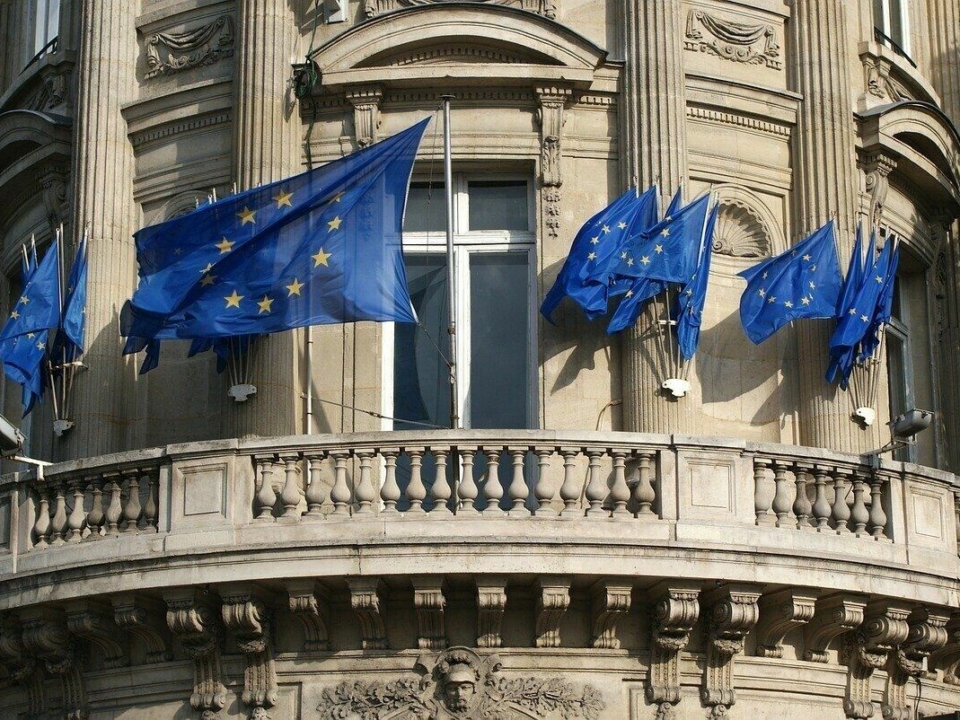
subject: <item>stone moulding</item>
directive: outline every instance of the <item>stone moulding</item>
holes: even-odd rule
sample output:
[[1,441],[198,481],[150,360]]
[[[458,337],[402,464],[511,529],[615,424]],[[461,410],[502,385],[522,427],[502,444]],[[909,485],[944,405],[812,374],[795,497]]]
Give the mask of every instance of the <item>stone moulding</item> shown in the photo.
[[145,43],[147,71],[143,74],[145,80],[215,63],[233,55],[235,35],[233,18],[228,15],[222,15],[212,22],[194,30],[180,33],[155,33],[149,36]]
[[[437,4],[448,3],[453,0],[363,0],[363,12],[365,17],[371,18],[384,13],[404,8]],[[500,5],[513,7],[537,13],[551,19],[556,19],[558,0],[473,0],[491,5]]]
[[775,28],[769,24],[746,24],[724,19],[699,10],[690,10],[687,19],[685,46],[687,50],[711,53],[721,58],[740,63],[762,65],[777,70],[783,69],[779,45]]

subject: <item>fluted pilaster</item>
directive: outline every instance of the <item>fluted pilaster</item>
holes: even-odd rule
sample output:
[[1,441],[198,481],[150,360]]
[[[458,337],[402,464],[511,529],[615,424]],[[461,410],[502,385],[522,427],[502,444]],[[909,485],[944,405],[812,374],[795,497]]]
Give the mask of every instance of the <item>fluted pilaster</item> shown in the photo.
[[[6,42],[0,50],[0,95],[4,92],[17,72],[15,68],[17,61],[17,42]],[[21,37],[17,27],[19,11],[14,0],[0,0],[0,28],[4,28],[4,33],[7,38]]]
[[960,6],[953,0],[930,0],[927,4],[927,13],[929,32],[931,75],[932,82],[941,98],[942,108],[955,124],[960,124]]
[[131,294],[137,281],[133,237],[141,218],[133,197],[134,156],[120,108],[134,97],[136,86],[136,4],[121,0],[81,0],[75,4],[80,17],[80,58],[77,70],[77,118],[75,128],[74,194],[75,222],[71,231],[75,242],[88,230],[88,270],[85,363],[89,369],[77,374],[71,401],[76,426],[64,439],[59,451],[62,456],[95,455],[125,449],[128,427],[133,417],[135,364],[121,357],[122,342],[117,331],[117,311]]
[[[793,144],[795,229],[805,235],[834,217],[836,221],[841,266],[845,267],[852,248],[857,208],[858,181],[855,154],[855,132],[849,72],[850,53],[846,37],[846,11],[842,0],[796,0],[790,24],[792,35],[790,65],[795,89],[803,95]],[[800,384],[800,431],[802,444],[853,452],[865,450],[873,437],[852,421],[852,404],[849,395],[824,382],[829,328],[827,323],[797,323]]]
[[[245,189],[278,180],[300,172],[300,124],[294,96],[289,81],[292,73],[291,64],[297,57],[299,36],[296,18],[288,0],[240,0],[237,4],[239,41],[235,95],[235,165],[238,187]],[[299,432],[300,374],[297,355],[299,331],[289,331],[261,338],[257,349],[252,381],[259,388],[256,399],[240,404],[225,398],[224,431],[226,435],[279,435]]]
[[[623,3],[625,36],[622,115],[621,137],[624,184],[638,183],[643,189],[658,180],[664,192],[673,192],[686,173],[685,99],[682,54],[682,3],[678,0],[628,0]],[[696,420],[699,415],[690,397],[679,402],[660,396],[655,345],[651,335],[653,316],[649,311],[642,315],[637,325],[624,332],[622,381],[624,429],[634,431],[696,433]]]

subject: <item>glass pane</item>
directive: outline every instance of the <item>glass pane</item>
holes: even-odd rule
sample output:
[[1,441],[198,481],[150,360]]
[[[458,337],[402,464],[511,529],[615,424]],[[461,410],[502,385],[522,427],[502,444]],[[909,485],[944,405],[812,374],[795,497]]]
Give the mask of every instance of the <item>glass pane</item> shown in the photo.
[[469,231],[500,230],[510,230],[525,231],[529,230],[527,182],[522,181],[472,181],[468,183],[469,205]]
[[471,428],[529,428],[528,407],[529,388],[528,297],[528,254],[524,252],[473,254],[470,259],[471,337],[470,379]]
[[873,8],[874,28],[886,34],[886,30],[884,20],[884,13],[883,0],[873,0]]
[[408,232],[444,232],[446,227],[445,219],[446,215],[444,183],[431,183],[417,182],[410,185],[405,211],[404,230]]
[[901,0],[889,0],[888,10],[889,36],[899,45],[901,49],[905,49],[905,41],[903,23],[903,17],[901,4]]
[[[905,344],[902,338],[889,331],[885,335],[887,363],[889,408],[891,420],[907,410],[906,366],[905,359]],[[908,460],[908,453],[905,447],[894,452],[894,458],[898,460]]]
[[410,293],[421,325],[399,323],[395,324],[394,378],[394,428],[398,430],[423,428],[403,421],[412,421],[444,427],[450,427],[450,391],[448,369],[435,344],[441,347],[445,355],[449,356],[449,344],[446,330],[448,322],[446,291],[445,255],[428,256],[407,256],[405,260]]

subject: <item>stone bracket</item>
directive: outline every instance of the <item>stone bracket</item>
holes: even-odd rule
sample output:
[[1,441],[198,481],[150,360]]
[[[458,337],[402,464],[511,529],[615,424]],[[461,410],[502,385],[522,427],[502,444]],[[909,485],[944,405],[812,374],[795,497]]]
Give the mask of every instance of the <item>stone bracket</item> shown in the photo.
[[680,664],[679,653],[687,644],[689,636],[699,617],[699,607],[700,583],[693,581],[664,581],[654,586],[648,593],[652,608],[651,635],[651,663],[645,695],[648,702],[658,706],[658,717],[666,717],[680,700]]
[[314,580],[308,579],[287,580],[286,585],[290,612],[300,621],[304,629],[306,638],[303,649],[307,652],[327,651],[331,649],[329,634],[329,603],[325,592],[321,585]]
[[444,614],[446,601],[443,591],[443,576],[416,576],[411,579],[414,591],[414,607],[416,612],[418,625],[418,645],[419,649],[442,650],[448,646]]
[[897,163],[896,159],[888,154],[881,151],[877,151],[869,154],[862,163],[863,169],[866,174],[865,187],[870,199],[870,213],[869,218],[871,231],[878,233],[889,188],[889,176],[896,167]]
[[811,621],[814,616],[817,595],[816,591],[788,589],[763,596],[759,602],[760,619],[757,626],[757,655],[762,657],[783,658],[783,638],[792,630]]
[[72,634],[90,641],[99,649],[102,654],[105,669],[118,668],[129,664],[129,658],[123,647],[117,640],[120,636],[119,629],[114,621],[112,609],[103,603],[86,600],[80,600],[69,603],[66,607],[67,628]]
[[874,670],[884,667],[891,653],[907,639],[909,632],[907,619],[910,614],[910,607],[902,602],[884,599],[870,602],[865,609],[865,620],[858,630],[847,637],[844,655],[848,669],[844,709],[847,717],[862,720],[873,717],[874,709],[871,697],[871,680]]
[[566,577],[544,576],[538,582],[539,594],[536,605],[536,647],[560,647],[560,623],[570,604],[570,591],[571,579]]
[[227,704],[227,692],[222,680],[220,656],[220,646],[223,635],[222,623],[213,598],[205,593],[196,592],[192,587],[164,591],[163,597],[168,607],[166,617],[168,628],[180,641],[181,646],[194,662],[194,685],[190,700],[191,707],[204,713],[204,718],[213,718]]
[[546,227],[551,237],[558,237],[560,225],[560,209],[562,177],[562,129],[565,123],[564,110],[572,94],[572,89],[564,87],[537,87],[536,91],[539,105],[538,116],[541,133],[541,153],[540,164],[542,192]]
[[278,687],[271,638],[272,613],[265,595],[252,583],[239,583],[219,586],[218,591],[222,601],[222,615],[225,627],[232,631],[239,647],[246,659],[242,697],[243,702],[253,709],[253,718],[265,717],[265,709],[275,705],[278,697]]
[[506,577],[496,576],[479,577],[476,582],[477,593],[478,627],[477,647],[484,648],[502,647],[501,624],[507,600],[506,587]]
[[958,669],[960,669],[960,612],[952,614],[945,627],[946,639],[944,646],[931,653],[928,666],[931,671],[943,670],[943,682],[950,685],[960,685],[960,678],[958,678]]
[[760,590],[747,585],[729,584],[708,593],[704,599],[705,615],[708,633],[706,658],[701,696],[702,703],[710,709],[713,717],[723,716],[737,700],[733,682],[734,674],[734,657],[743,651],[744,639],[757,622],[759,615],[758,601],[761,595]]
[[151,598],[132,594],[123,594],[111,598],[114,614],[114,620],[117,626],[133,635],[143,642],[146,647],[146,662],[151,663],[163,662],[172,659],[165,637],[164,608],[162,603]]
[[26,691],[29,712],[31,716],[40,716],[46,712],[46,704],[41,682],[42,672],[36,658],[25,649],[22,637],[22,628],[18,619],[12,615],[7,615],[0,618],[0,665],[6,668],[11,681],[22,684]]
[[923,660],[946,644],[947,640],[946,626],[949,619],[949,612],[935,609],[921,607],[914,610],[907,620],[909,631],[907,638],[897,649],[889,654],[887,664],[887,676],[882,707],[883,720],[910,720],[912,713],[908,703],[906,689],[909,678],[913,677],[920,678],[923,674]]
[[43,659],[47,672],[59,678],[63,716],[68,717],[82,718],[87,716],[87,703],[83,681],[77,662],[75,642],[67,628],[62,611],[46,608],[31,608],[20,612],[23,646],[27,652]]
[[822,663],[828,662],[828,649],[831,642],[838,636],[859,627],[863,621],[867,598],[863,596],[843,593],[822,597],[817,600],[813,620],[806,626],[804,660]]
[[353,87],[346,90],[345,96],[354,109],[355,138],[359,147],[365,147],[376,142],[381,121],[380,105],[383,97],[383,89],[379,86],[371,85]]
[[348,580],[352,607],[359,621],[361,633],[361,645],[364,650],[388,649],[389,645],[386,633],[382,596],[386,590],[379,578],[363,577]]
[[621,645],[620,641],[616,634],[617,622],[630,611],[632,600],[632,583],[620,583],[601,580],[596,583],[591,590],[592,598],[592,644],[593,648],[614,649],[619,649]]

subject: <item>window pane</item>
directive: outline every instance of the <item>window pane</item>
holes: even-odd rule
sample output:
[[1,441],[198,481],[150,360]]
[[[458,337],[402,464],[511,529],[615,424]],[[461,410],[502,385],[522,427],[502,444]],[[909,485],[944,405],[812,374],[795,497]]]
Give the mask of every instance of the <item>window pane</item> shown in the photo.
[[[887,330],[885,335],[888,381],[889,409],[891,420],[907,410],[906,364],[905,349],[905,344],[902,338]],[[903,448],[894,453],[894,458],[898,460],[908,460],[907,448]]]
[[523,181],[477,181],[468,183],[469,205],[469,231],[500,230],[510,230],[525,231],[529,229],[527,183]]
[[410,185],[405,211],[404,230],[408,232],[444,232],[446,227],[445,219],[446,215],[444,185],[440,183],[427,183],[417,182]]
[[528,341],[528,253],[508,253],[474,254],[470,257],[471,339],[470,382],[471,428],[526,428],[530,425],[527,411],[530,392],[528,373],[530,348]]
[[422,327],[408,323],[395,324],[394,371],[394,417],[399,418],[393,423],[396,430],[423,428],[403,421],[408,420],[449,428],[450,420],[450,386],[447,366],[434,344],[439,344],[445,355],[450,356],[447,329],[446,271],[445,255],[409,256],[405,258],[406,268],[411,297]]
[[886,34],[886,30],[884,20],[884,13],[883,0],[873,0],[873,16],[875,29],[879,30],[885,34]]
[[903,23],[903,17],[901,4],[901,0],[889,0],[888,9],[888,18],[889,30],[888,35],[899,45],[901,49],[905,49],[905,41]]

